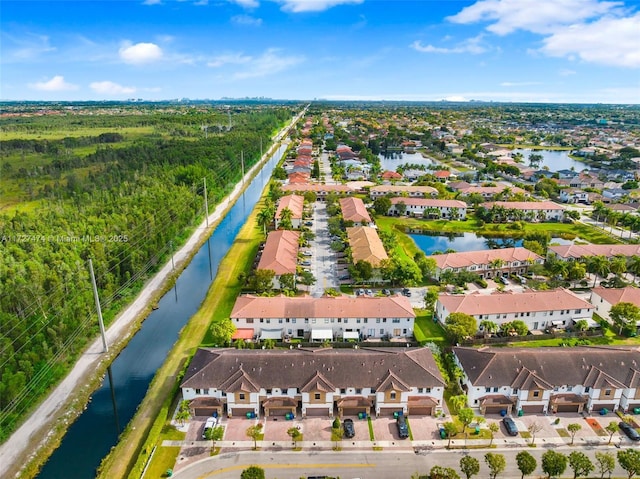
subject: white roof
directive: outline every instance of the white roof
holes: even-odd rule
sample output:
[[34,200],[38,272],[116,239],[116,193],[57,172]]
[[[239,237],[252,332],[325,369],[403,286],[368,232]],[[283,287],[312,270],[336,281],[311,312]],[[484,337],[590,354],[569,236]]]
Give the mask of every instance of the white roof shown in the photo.
[[311,339],[314,340],[332,340],[333,338],[333,331],[330,329],[313,329],[311,332]]

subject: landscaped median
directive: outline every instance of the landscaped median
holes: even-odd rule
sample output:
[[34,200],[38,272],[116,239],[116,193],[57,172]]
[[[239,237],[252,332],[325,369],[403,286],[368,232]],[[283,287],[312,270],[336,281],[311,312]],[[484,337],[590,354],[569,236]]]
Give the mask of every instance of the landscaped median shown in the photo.
[[[249,269],[262,237],[262,233],[256,226],[256,217],[261,205],[259,202],[240,231],[234,243],[220,264],[215,280],[211,285],[206,298],[198,312],[189,320],[162,367],[158,370],[138,411],[123,433],[118,443],[103,461],[98,472],[98,478],[129,477],[138,479],[149,458],[154,446],[160,447],[162,439],[161,432],[171,415],[171,405],[182,374],[196,348],[202,344],[212,320],[227,319],[242,286],[238,278]],[[152,460],[162,460],[163,454],[156,452]]]

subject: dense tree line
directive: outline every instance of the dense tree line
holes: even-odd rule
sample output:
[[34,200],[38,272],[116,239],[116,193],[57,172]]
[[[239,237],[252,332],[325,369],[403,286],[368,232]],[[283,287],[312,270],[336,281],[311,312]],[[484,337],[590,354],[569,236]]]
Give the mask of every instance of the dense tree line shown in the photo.
[[[146,138],[120,148],[102,148],[88,155],[74,157],[63,174],[56,174],[55,160],[45,148],[41,153],[42,161],[27,180],[15,171],[9,180],[26,191],[29,187],[40,201],[35,211],[20,211],[0,215],[0,440],[5,439],[28,408],[61,377],[83,347],[98,331],[87,263],[90,257],[93,261],[105,319],[108,323],[140,287],[147,276],[180,243],[203,213],[203,178],[207,179],[208,202],[213,205],[234,187],[241,175],[240,156],[244,154],[246,170],[259,159],[262,142],[266,150],[269,137],[292,113],[288,108],[273,108],[263,112],[250,112],[228,132],[195,140]],[[85,165],[93,166],[88,173],[75,169]],[[106,139],[118,139],[107,134]]]

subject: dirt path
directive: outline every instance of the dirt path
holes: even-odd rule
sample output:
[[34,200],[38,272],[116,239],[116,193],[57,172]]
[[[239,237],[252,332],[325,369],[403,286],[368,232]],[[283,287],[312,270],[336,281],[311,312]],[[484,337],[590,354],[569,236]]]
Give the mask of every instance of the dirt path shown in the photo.
[[[103,354],[102,340],[98,336],[79,358],[74,366],[60,383],[43,401],[31,415],[11,436],[4,444],[0,445],[0,477],[6,478],[17,476],[22,468],[29,463],[40,449],[57,436],[56,431],[69,425],[84,405],[77,397],[85,397],[95,389],[95,370],[102,370],[101,365],[109,364],[122,348],[114,345],[119,345],[135,332],[135,324],[148,315],[151,306],[157,299],[172,274],[172,265],[170,259],[146,284],[134,301],[115,319],[106,332],[109,353]],[[244,182],[239,182],[231,193],[216,208],[214,212],[209,215],[208,224],[206,218],[196,229],[189,239],[174,255],[175,266],[180,272],[190,259],[242,192],[244,183],[249,181],[262,165],[264,160],[275,152],[278,144],[288,129],[288,125],[274,139],[273,145],[260,161],[246,173]]]

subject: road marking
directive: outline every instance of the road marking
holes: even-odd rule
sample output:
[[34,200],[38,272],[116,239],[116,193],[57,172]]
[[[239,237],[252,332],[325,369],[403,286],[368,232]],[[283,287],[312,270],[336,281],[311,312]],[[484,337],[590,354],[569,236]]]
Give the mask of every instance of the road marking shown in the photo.
[[312,468],[317,469],[324,468],[322,469],[333,468],[375,468],[376,464],[356,463],[321,463],[319,464],[248,464],[231,466],[213,471],[202,476],[199,476],[198,479],[205,478],[228,472],[239,470],[243,470],[253,465],[257,466],[263,469],[293,469]]

